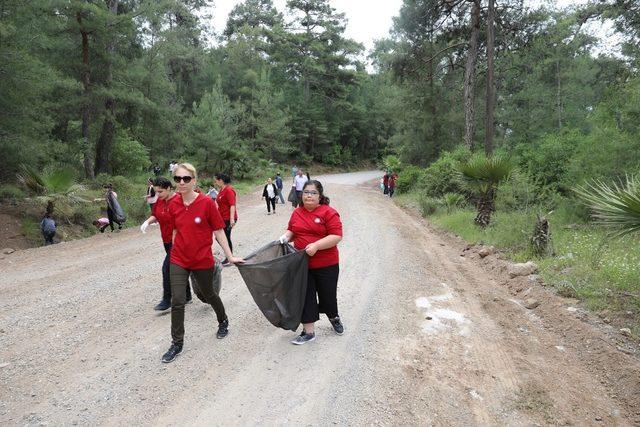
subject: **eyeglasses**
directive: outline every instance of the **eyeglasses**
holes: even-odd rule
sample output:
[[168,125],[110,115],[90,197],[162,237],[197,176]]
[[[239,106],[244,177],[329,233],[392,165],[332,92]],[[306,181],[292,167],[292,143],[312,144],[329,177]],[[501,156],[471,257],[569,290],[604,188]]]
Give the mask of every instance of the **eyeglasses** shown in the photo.
[[188,176],[177,176],[177,175],[173,177],[173,178],[176,183],[180,183],[181,179],[184,183],[190,183],[193,178],[194,177]]
[[304,196],[305,195],[314,196],[319,194],[319,192],[317,191],[310,191],[306,190],[308,191],[303,191]]

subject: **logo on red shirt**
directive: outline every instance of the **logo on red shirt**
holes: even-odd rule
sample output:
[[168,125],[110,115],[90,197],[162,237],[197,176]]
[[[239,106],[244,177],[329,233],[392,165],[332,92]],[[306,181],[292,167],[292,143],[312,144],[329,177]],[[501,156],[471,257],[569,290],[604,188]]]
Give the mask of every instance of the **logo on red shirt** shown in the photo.
[[195,217],[194,221],[196,224],[200,224],[202,220],[201,219],[200,217]]

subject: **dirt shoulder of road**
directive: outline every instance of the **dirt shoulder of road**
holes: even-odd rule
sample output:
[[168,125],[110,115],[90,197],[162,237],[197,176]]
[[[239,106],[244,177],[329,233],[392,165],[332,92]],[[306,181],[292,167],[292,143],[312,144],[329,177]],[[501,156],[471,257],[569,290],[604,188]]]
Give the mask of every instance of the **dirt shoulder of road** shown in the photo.
[[562,346],[555,346],[561,353],[570,350],[576,353],[582,364],[604,387],[608,392],[608,396],[627,412],[630,422],[640,424],[640,344],[627,335],[627,331],[614,327],[598,316],[582,307],[579,300],[560,296],[551,288],[547,286],[537,274],[513,277],[510,271],[514,263],[506,259],[505,254],[481,245],[470,244],[455,234],[439,229],[422,217],[417,209],[405,206],[400,208],[425,227],[429,232],[437,235],[442,239],[440,244],[457,249],[460,256],[479,266],[514,298],[507,302],[496,299],[485,302],[485,308],[489,313],[502,311],[500,305],[516,303],[549,332],[554,336],[562,337]]

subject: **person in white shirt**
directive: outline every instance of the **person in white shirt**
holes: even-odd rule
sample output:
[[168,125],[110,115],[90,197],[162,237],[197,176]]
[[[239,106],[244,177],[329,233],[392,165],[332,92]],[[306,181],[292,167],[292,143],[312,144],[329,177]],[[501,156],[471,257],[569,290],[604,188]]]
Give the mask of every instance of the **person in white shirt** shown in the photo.
[[269,178],[263,190],[262,197],[265,199],[267,207],[268,215],[272,214],[271,213],[271,209],[273,209],[273,214],[277,213],[276,212],[276,203],[277,191],[276,187],[273,183],[271,178]]
[[294,185],[296,189],[296,193],[298,202],[298,205],[301,204],[302,198],[302,193],[304,186],[308,180],[307,176],[304,175],[302,169],[298,169],[297,174],[294,179]]

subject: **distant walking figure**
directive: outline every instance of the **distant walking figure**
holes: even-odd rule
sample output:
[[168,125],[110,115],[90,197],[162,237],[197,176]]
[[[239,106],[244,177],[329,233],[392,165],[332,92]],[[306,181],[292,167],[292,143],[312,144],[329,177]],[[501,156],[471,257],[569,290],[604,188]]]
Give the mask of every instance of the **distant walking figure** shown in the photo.
[[45,242],[45,246],[53,244],[53,239],[56,233],[56,224],[49,212],[47,212],[44,216],[42,220],[40,225],[41,229]]
[[265,199],[267,207],[267,214],[270,215],[271,213],[271,209],[273,209],[273,214],[277,213],[276,212],[276,200],[277,190],[276,185],[273,184],[271,178],[269,178],[263,190],[262,197]]

